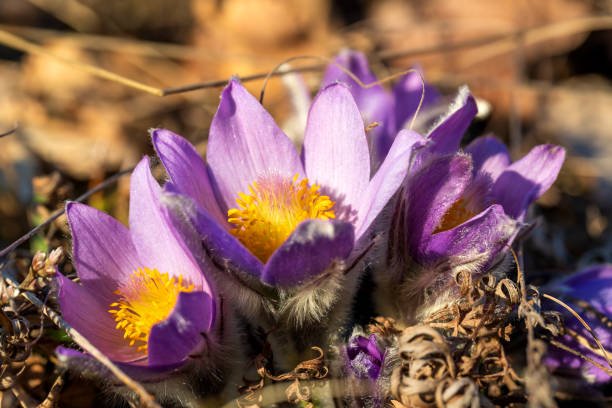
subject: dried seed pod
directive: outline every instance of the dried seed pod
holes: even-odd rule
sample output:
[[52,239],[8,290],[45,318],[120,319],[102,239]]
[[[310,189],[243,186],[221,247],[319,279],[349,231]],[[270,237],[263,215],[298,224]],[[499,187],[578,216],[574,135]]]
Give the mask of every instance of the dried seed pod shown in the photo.
[[391,394],[404,405],[419,407],[435,407],[435,392],[440,381],[451,378],[455,378],[456,370],[454,362],[450,353],[450,348],[440,333],[428,326],[415,326],[405,329],[399,340],[399,353],[402,363],[393,371],[391,379]]

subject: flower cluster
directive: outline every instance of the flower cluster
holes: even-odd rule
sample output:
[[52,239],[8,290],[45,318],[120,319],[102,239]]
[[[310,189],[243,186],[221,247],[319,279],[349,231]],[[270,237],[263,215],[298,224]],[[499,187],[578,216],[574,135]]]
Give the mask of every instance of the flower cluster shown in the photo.
[[[423,82],[418,70],[405,75],[389,93],[381,84],[363,87],[376,81],[363,54],[344,52],[327,68],[321,89],[311,103],[300,153],[262,105],[234,78],[224,89],[209,131],[206,158],[200,156],[191,142],[167,129],[152,129],[152,143],[168,177],[161,187],[151,174],[148,158],[143,159],[132,173],[129,229],[107,215],[79,203],[66,204],[73,241],[73,258],[80,284],[58,274],[58,298],[64,319],[122,368],[139,378],[154,378],[185,369],[229,342],[225,325],[230,315],[238,314],[246,329],[266,334],[264,341],[272,347],[276,364],[294,366],[292,356],[319,344],[339,344],[350,323],[360,278],[370,270],[377,285],[376,301],[389,315],[408,323],[417,318],[420,308],[445,296],[460,296],[449,288],[459,272],[479,277],[495,268],[504,275],[503,259],[527,221],[528,207],[554,183],[566,155],[560,146],[539,145],[514,162],[503,142],[491,135],[480,137],[461,148],[462,139],[478,109],[474,98],[464,86],[444,115],[428,123],[428,131],[412,131],[412,120],[422,112],[437,112],[443,103],[438,90]],[[343,354],[343,370],[355,378],[378,380],[388,357],[374,334],[350,338]],[[86,354],[64,347],[57,352],[68,361],[90,358]],[[206,363],[211,370],[224,363],[211,358]]]

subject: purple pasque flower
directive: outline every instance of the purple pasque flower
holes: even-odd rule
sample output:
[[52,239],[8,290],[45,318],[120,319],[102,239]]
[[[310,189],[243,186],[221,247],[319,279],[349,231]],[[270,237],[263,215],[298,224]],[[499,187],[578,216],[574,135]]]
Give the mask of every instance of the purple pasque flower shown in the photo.
[[[583,318],[593,331],[607,352],[608,358],[612,360],[612,264],[605,264],[590,267],[566,278],[555,284],[549,286],[548,290],[555,296],[566,303]],[[543,300],[545,306],[561,312],[567,332],[560,340],[563,344],[595,361],[608,370],[607,372],[576,355],[561,349],[549,345],[549,353],[545,361],[548,366],[557,371],[564,372],[572,371],[578,372],[591,383],[600,384],[608,382],[612,379],[611,374],[612,368],[604,356],[603,352],[596,344],[593,337],[583,325],[567,310],[548,300]]]
[[[432,140],[430,145],[418,153],[416,162],[408,178],[403,197],[404,244],[411,259],[424,266],[436,269],[442,265],[453,270],[465,268],[473,272],[485,270],[509,244],[514,238],[530,204],[544,193],[556,179],[565,157],[564,148],[552,145],[540,145],[535,147],[525,156],[513,163],[504,144],[494,137],[486,136],[475,140],[460,153],[448,154],[435,154],[451,149],[446,145],[451,138],[441,139],[442,143]],[[453,134],[452,126],[448,126],[445,131],[449,135]],[[441,122],[440,128],[449,122]]]
[[[150,172],[148,158],[144,158],[135,169],[131,177],[129,229],[110,216],[84,204],[69,202],[66,211],[73,239],[73,262],[80,280],[80,285],[58,273],[58,298],[63,318],[94,345],[128,373],[139,378],[153,378],[181,367],[205,344],[203,334],[211,332],[215,323],[215,295],[206,277],[208,267],[196,246],[191,245],[196,234],[173,220],[173,215],[162,202],[162,191]],[[88,356],[75,350],[61,348],[57,351],[61,357],[87,360]]]
[[368,338],[360,335],[356,335],[351,338],[346,348],[346,352],[348,360],[347,365],[349,373],[360,379],[364,379],[377,380],[380,376],[384,360],[384,350],[380,347],[376,334],[371,334]]
[[362,118],[351,94],[344,84],[332,84],[322,89],[312,103],[305,131],[303,150],[301,155],[263,107],[236,79],[232,79],[222,93],[220,104],[211,124],[207,148],[207,164],[198,154],[192,145],[181,137],[167,130],[157,129],[152,132],[153,144],[170,178],[167,188],[191,197],[198,205],[197,226],[208,250],[214,258],[232,263],[235,268],[259,279],[266,284],[281,288],[296,287],[323,272],[335,260],[343,260],[349,257],[354,247],[403,181],[413,147],[421,142],[420,135],[409,131],[401,131],[379,169],[370,179],[370,156]]
[[372,144],[373,163],[376,166],[384,160],[398,132],[409,124],[416,112],[423,95],[423,101],[419,115],[423,115],[430,108],[436,105],[440,100],[440,95],[436,88],[422,81],[422,75],[418,72],[411,72],[405,75],[396,83],[391,92],[387,91],[382,85],[378,84],[367,88],[355,81],[345,70],[349,71],[365,85],[375,83],[377,79],[370,69],[366,56],[360,52],[348,50],[343,50],[328,67],[325,72],[322,84],[327,85],[336,82],[342,82],[348,84],[366,124],[377,122],[379,125],[370,130],[369,134]]

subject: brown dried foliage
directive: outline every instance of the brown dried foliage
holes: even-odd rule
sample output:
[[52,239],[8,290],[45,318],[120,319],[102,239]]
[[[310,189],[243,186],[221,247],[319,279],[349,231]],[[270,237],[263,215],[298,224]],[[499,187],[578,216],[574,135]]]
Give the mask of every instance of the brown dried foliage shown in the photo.
[[239,390],[243,395],[237,402],[238,406],[245,408],[253,408],[262,406],[263,400],[263,396],[262,392],[267,378],[274,383],[291,381],[290,385],[286,388],[285,394],[289,403],[303,403],[305,408],[313,408],[314,406],[311,401],[311,391],[309,387],[304,385],[299,381],[320,380],[328,376],[329,370],[325,363],[323,350],[318,347],[312,347],[312,350],[320,354],[316,357],[299,363],[294,369],[289,372],[275,375],[270,372],[267,367],[269,358],[262,354],[258,355],[255,361],[257,372],[260,378],[249,385],[244,386]]
[[[391,394],[396,399],[393,403],[411,407],[472,407],[525,402],[528,394],[543,402],[551,402],[553,393],[549,387],[543,386],[543,391],[536,396],[526,390],[525,381],[518,376],[507,355],[508,341],[522,334],[515,323],[522,319],[527,327],[542,327],[555,336],[560,333],[561,323],[556,314],[539,311],[539,294],[535,288],[530,287],[527,296],[523,296],[519,285],[507,278],[498,280],[490,273],[474,281],[469,273],[458,273],[455,279],[460,295],[457,300],[432,313],[419,325],[406,328],[399,338],[399,366],[395,368],[391,380]],[[542,377],[547,371],[540,362],[545,350],[544,341],[534,339],[528,346],[528,376],[530,381],[536,380],[539,386],[548,384]]]
[[43,401],[38,400],[41,396],[40,389],[45,387],[45,368],[46,358],[33,353],[33,348],[42,336],[44,327],[44,319],[39,312],[22,295],[23,291],[35,291],[43,294],[47,289],[47,281],[55,272],[58,265],[63,260],[63,251],[59,248],[54,250],[48,255],[41,252],[37,252],[24,272],[25,277],[19,286],[14,285],[12,280],[5,279],[5,275],[14,272],[5,265],[0,265],[2,272],[0,283],[0,398],[4,403],[5,397],[22,406],[50,406],[56,401],[63,382],[61,374],[56,378],[55,382],[49,391],[42,394]]

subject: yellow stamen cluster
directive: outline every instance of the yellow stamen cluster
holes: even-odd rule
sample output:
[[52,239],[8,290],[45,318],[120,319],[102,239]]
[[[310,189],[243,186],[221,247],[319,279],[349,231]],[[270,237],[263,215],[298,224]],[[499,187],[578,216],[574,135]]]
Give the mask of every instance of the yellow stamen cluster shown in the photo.
[[284,242],[300,223],[308,219],[335,219],[334,202],[327,196],[320,194],[318,185],[309,185],[308,179],[299,180],[297,173],[292,179],[277,177],[270,177],[254,182],[250,185],[248,194],[240,193],[236,201],[238,207],[228,210],[228,222],[235,226],[231,231],[249,250],[263,262],[267,261],[273,252]]
[[461,198],[455,201],[451,207],[444,215],[440,223],[434,232],[435,233],[449,230],[463,223],[476,215],[476,213],[468,208],[465,201]]
[[119,297],[119,301],[110,304],[110,312],[117,323],[116,328],[124,331],[124,338],[129,341],[129,346],[137,346],[138,351],[147,352],[149,334],[154,325],[166,319],[172,311],[177,301],[179,293],[194,291],[194,285],[184,282],[182,276],[176,277],[171,276],[167,273],[161,273],[156,269],[145,268],[140,268],[133,272],[129,280],[115,292]]

